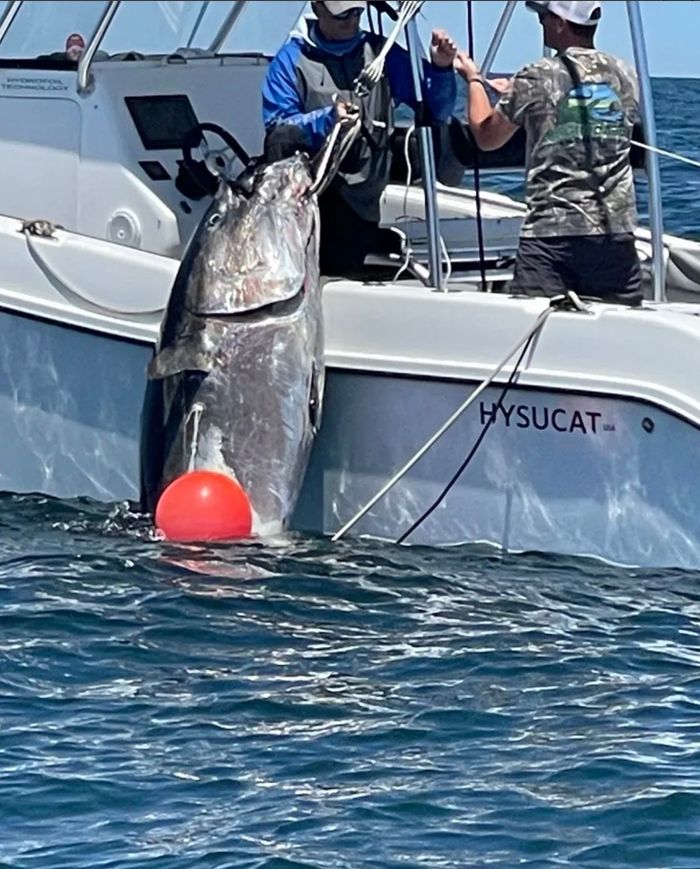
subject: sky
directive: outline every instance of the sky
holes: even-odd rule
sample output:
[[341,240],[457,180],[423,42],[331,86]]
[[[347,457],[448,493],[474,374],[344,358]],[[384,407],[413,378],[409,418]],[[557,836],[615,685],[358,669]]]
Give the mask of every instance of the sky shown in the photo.
[[[646,37],[651,74],[657,76],[700,77],[700,57],[696,45],[700,29],[700,0],[639,0]],[[185,43],[197,18],[201,0],[158,0],[150,3],[123,0],[103,48],[108,51],[138,50],[148,52],[167,51]],[[105,1],[85,0],[34,0],[24,4],[0,50],[0,56],[29,56],[61,49],[68,34],[76,29],[88,37],[105,6]],[[239,20],[240,26],[225,48],[273,53],[286,36],[289,19],[294,19],[303,3],[290,0],[252,0]],[[494,66],[495,71],[509,73],[542,55],[541,32],[536,16],[526,10],[524,3],[519,3]],[[625,0],[603,0],[603,16],[597,39],[599,47],[631,61],[633,57]],[[432,25],[446,27],[462,48],[467,46],[466,3],[461,0],[427,0],[421,30],[426,34]],[[482,58],[504,5],[503,0],[474,0],[476,60]],[[197,36],[205,46],[232,4],[220,0],[209,4]],[[6,4],[0,0],[0,9]]]
[[[695,78],[700,77],[700,54],[697,47],[697,40],[700,35],[700,0],[639,0],[646,40],[651,75]],[[541,54],[541,29],[534,14],[525,9],[523,4],[518,4],[494,66],[499,71],[512,72]],[[602,21],[598,29],[597,42],[598,47],[633,62],[626,0],[604,0]],[[466,44],[466,4],[457,0],[431,1],[425,7],[430,25],[446,27],[460,44]],[[475,51],[477,61],[483,57],[504,4],[498,0],[482,0],[474,4],[475,34]]]

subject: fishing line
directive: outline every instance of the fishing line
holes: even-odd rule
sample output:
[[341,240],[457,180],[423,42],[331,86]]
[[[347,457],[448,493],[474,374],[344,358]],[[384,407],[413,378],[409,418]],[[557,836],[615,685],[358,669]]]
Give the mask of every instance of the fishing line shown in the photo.
[[585,311],[586,309],[575,296],[574,292],[569,292],[565,296],[552,298],[549,306],[537,318],[535,322],[517,342],[491,373],[480,384],[455,411],[414,454],[404,466],[394,474],[370,500],[362,506],[350,520],[331,538],[335,542],[341,539],[385,497],[432,448],[488,387],[492,385],[502,370],[525,343],[540,332],[549,316],[560,306],[563,301],[568,301],[577,310]]
[[489,430],[496,420],[498,412],[502,407],[503,403],[519,374],[523,362],[535,338],[535,332],[527,340],[515,365],[493,409],[492,413],[473,446],[460,466],[436,500],[431,505],[395,542],[400,545],[431,516],[444,500],[451,490],[456,484],[471,462],[478,451]]
[[653,146],[632,139],[631,144],[643,149],[667,158],[672,159],[687,164],[696,168],[700,168],[700,162],[691,158]]
[[553,298],[550,302],[550,307],[541,314],[534,327],[529,333],[524,343],[523,348],[506,383],[503,388],[488,420],[484,426],[472,448],[458,469],[438,497],[424,513],[396,540],[396,544],[401,544],[430,517],[443,501],[456,484],[471,462],[478,451],[489,430],[496,420],[499,410],[502,410],[503,403],[519,374],[523,363],[533,343],[540,333],[548,317],[557,310],[562,310],[566,304],[572,310],[584,313],[588,310],[574,291],[570,291],[563,296]]
[[184,425],[185,439],[188,425],[192,419],[194,419],[193,430],[190,446],[188,466],[188,472],[194,471],[198,446],[199,431],[203,414],[205,410],[205,406],[200,402],[196,402],[192,407],[185,420]]
[[[402,212],[396,220],[397,224],[409,220],[408,209],[408,197],[413,178],[413,169],[410,157],[410,140],[415,131],[415,123],[413,123],[406,132],[403,151],[407,174],[406,182],[404,191]],[[397,282],[399,278],[406,270],[409,266],[411,257],[411,251],[408,241],[408,236],[406,233],[407,244],[403,263],[393,277],[392,283]]]

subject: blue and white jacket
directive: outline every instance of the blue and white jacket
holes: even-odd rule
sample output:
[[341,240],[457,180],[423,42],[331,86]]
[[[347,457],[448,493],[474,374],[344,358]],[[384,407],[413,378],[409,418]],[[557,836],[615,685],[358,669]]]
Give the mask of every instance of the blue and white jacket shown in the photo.
[[[362,30],[355,39],[344,42],[329,42],[324,40],[314,19],[307,19],[303,32],[293,33],[271,62],[263,88],[263,120],[267,130],[279,124],[292,124],[301,130],[312,152],[319,150],[334,124],[333,96],[351,99],[355,81],[363,69],[376,58],[384,44],[383,38]],[[377,222],[379,218],[379,201],[389,175],[389,139],[393,126],[392,103],[416,106],[409,55],[402,47],[394,45],[387,56],[384,77],[363,101],[362,112],[365,134],[357,142],[344,162],[333,184],[350,206],[364,219]],[[442,69],[424,61],[425,72],[424,99],[435,121],[447,121],[453,110],[456,97],[456,79],[452,69]]]

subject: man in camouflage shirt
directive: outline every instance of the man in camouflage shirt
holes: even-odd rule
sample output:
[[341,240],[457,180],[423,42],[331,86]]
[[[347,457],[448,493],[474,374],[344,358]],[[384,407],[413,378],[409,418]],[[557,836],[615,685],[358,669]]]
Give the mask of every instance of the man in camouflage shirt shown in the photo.
[[522,228],[514,275],[513,292],[530,295],[555,295],[572,289],[581,295],[636,305],[642,300],[641,273],[633,236],[637,221],[633,176],[629,157],[633,125],[638,117],[638,88],[634,72],[618,59],[595,49],[593,39],[602,8],[599,2],[527,1],[527,6],[538,13],[546,45],[556,50],[556,55],[525,67],[504,87],[496,107],[492,107],[478,69],[469,56],[460,52],[455,64],[458,72],[468,83],[469,125],[481,150],[499,149],[522,126],[526,129],[527,212]]

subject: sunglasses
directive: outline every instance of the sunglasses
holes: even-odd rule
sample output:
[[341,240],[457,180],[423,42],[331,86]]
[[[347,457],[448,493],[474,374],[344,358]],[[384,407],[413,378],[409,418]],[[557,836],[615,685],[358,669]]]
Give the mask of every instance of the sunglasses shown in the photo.
[[352,8],[338,14],[332,15],[335,20],[347,20],[355,18],[360,18],[362,15],[362,9],[355,7],[357,8]]

